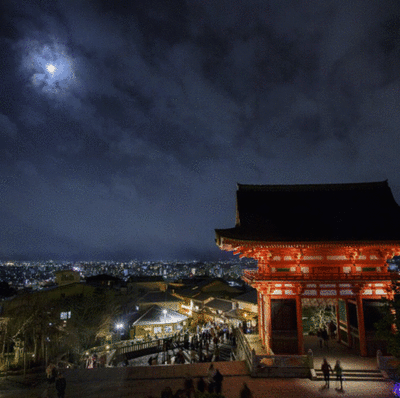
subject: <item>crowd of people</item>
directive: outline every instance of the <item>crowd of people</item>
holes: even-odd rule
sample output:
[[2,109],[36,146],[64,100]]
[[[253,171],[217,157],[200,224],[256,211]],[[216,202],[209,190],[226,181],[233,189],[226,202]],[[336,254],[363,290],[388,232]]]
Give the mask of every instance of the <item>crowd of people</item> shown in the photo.
[[236,343],[235,335],[232,328],[225,327],[222,325],[210,324],[201,330],[198,328],[196,333],[193,334],[184,344],[184,348],[185,348],[191,351],[191,362],[209,362],[213,361],[218,362],[220,359],[220,347],[221,343],[228,343],[234,346]]
[[179,388],[174,395],[171,387],[167,387],[163,390],[161,394],[161,398],[194,398],[196,390],[202,393],[207,391],[211,393],[222,394],[222,388],[223,376],[218,369],[214,367],[214,364],[210,364],[206,377],[200,377],[197,381],[196,386],[193,379],[189,377],[186,377],[183,388]]
[[172,344],[173,342],[169,340],[164,341],[163,354],[150,357],[148,361],[149,365],[154,365],[159,363],[170,364],[176,364],[204,362],[217,362],[221,360],[221,344],[223,343],[235,346],[236,342],[236,338],[232,328],[222,325],[218,325],[213,323],[209,323],[202,328],[198,327],[194,333],[185,333],[182,346],[174,349]]
[[332,321],[330,321],[327,325],[323,327],[318,329],[317,334],[319,341],[320,348],[324,347],[323,346],[323,344],[325,348],[329,349],[329,339],[335,339],[336,337],[336,328],[337,330],[336,324]]
[[[149,365],[163,364],[177,364],[203,362],[217,362],[221,360],[221,347],[222,343],[234,346],[236,345],[236,339],[234,331],[231,326],[210,322],[202,326],[197,326],[194,332],[174,335],[164,339],[161,343],[159,354],[149,357],[148,362]],[[82,366],[86,368],[92,368],[105,367],[107,359],[105,352],[94,352],[84,356]],[[129,361],[127,360],[120,365],[129,366]]]
[[[213,363],[208,367],[207,376],[198,378],[196,383],[192,378],[186,377],[183,388],[179,388],[174,394],[171,387],[165,387],[161,393],[161,398],[194,398],[196,391],[202,393],[206,392],[218,394],[223,394],[223,376],[220,372],[217,367],[216,368]],[[244,383],[240,394],[240,398],[252,398],[252,394],[246,383]]]

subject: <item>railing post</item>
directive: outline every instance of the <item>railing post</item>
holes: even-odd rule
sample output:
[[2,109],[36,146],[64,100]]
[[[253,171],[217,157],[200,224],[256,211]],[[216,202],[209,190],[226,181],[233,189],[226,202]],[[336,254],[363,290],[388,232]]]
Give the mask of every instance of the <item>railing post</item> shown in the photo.
[[381,362],[382,352],[379,348],[377,351],[377,365],[378,369],[381,369]]
[[252,374],[256,369],[256,363],[255,365],[256,357],[256,353],[254,347],[251,351],[251,368],[250,370]]
[[308,364],[310,369],[314,369],[313,357],[313,353],[312,349],[309,349],[307,353],[308,360]]

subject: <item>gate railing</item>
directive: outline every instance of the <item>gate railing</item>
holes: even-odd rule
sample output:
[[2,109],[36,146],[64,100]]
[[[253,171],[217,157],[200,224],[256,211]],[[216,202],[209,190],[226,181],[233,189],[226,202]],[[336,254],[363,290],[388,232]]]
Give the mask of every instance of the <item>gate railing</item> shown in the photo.
[[245,360],[249,368],[252,377],[310,377],[313,367],[313,354],[311,350],[305,355],[258,355],[252,347],[245,334],[239,329],[237,331],[237,342],[239,357],[238,359]]

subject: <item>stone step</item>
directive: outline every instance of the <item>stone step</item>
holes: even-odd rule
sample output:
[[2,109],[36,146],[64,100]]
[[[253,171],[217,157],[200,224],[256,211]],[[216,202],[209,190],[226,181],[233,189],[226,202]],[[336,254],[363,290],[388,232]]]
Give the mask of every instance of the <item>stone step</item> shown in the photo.
[[[350,370],[343,370],[343,380],[346,381],[388,381],[384,376],[380,370],[375,370],[354,369]],[[315,370],[316,378],[313,379],[319,381],[324,381],[322,370]],[[334,381],[336,380],[336,374],[331,374],[331,380]]]

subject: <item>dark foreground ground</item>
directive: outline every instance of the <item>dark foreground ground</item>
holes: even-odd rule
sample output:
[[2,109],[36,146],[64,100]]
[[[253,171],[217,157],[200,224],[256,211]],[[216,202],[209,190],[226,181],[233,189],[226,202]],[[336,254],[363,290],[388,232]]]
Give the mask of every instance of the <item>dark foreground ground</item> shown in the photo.
[[[67,382],[66,398],[125,398],[132,397],[136,398],[160,397],[163,388],[170,386],[174,392],[178,389],[183,387],[185,377],[190,376],[196,382],[198,377],[206,374],[209,364],[205,363],[168,366],[152,366],[72,370],[64,372]],[[335,381],[331,381],[331,389],[323,389],[323,381],[313,381],[306,379],[254,379],[249,376],[244,362],[235,361],[233,362],[220,362],[215,364],[224,376],[223,385],[223,392],[226,398],[239,398],[240,390],[244,382],[248,384],[255,398],[283,398],[287,397],[300,398],[327,397],[387,398],[396,396],[393,392],[393,382],[344,382],[344,392],[336,390]],[[0,398],[42,398],[47,397],[52,398],[57,396],[54,385],[48,386],[43,374],[25,376],[11,376],[0,378]]]

